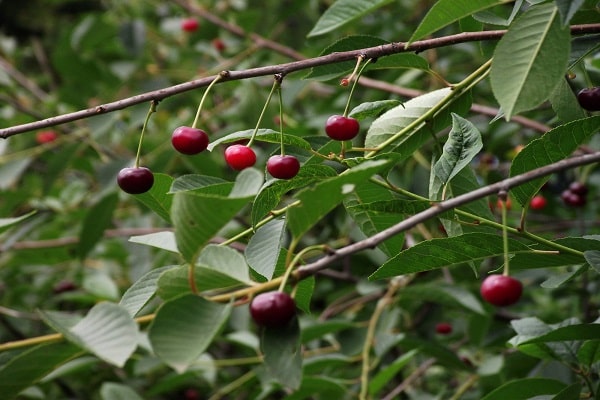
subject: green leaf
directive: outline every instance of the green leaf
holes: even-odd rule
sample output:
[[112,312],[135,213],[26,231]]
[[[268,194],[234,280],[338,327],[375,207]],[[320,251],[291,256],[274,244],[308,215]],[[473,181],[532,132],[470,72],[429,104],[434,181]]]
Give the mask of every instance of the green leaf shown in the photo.
[[93,206],[88,211],[84,219],[82,227],[79,236],[79,240],[77,252],[80,259],[84,259],[103,236],[105,229],[112,224],[112,215],[117,205],[119,196],[117,192],[112,192],[105,196]]
[[295,318],[284,327],[270,328],[264,328],[261,335],[261,348],[264,358],[265,369],[267,373],[267,377],[291,389],[299,389],[302,379],[302,362],[300,338],[300,330],[297,319]]
[[297,176],[290,180],[270,180],[265,183],[256,197],[252,209],[252,224],[254,226],[281,202],[282,196],[292,190],[305,187],[324,178],[332,177],[337,175],[336,171],[331,167],[324,165],[303,165]]
[[377,0],[367,1],[345,0],[337,0],[325,11],[312,29],[306,37],[315,37],[330,32],[339,28],[391,2],[391,0]]
[[102,400],[143,400],[132,388],[126,385],[118,383],[112,382],[104,382],[100,389],[100,395]]
[[577,353],[577,357],[580,362],[584,365],[589,367],[600,360],[600,340],[596,339],[597,340],[590,340],[583,343]]
[[[585,257],[564,251],[560,251],[558,254],[552,253],[534,252],[527,254],[516,254],[511,261],[511,268],[521,269],[549,268],[554,267],[580,265],[585,263]],[[600,241],[587,237],[567,237],[551,241],[557,244],[583,252],[594,250],[600,251]],[[557,249],[546,245],[531,244],[531,250],[555,250]]]
[[[369,128],[366,136],[365,147],[374,148],[391,138],[413,124],[416,120],[451,94],[452,90],[448,88],[442,88],[416,97],[387,111],[374,121]],[[415,127],[396,139],[394,145],[402,155],[400,161],[409,157],[426,142],[432,138],[432,134],[444,129],[450,122],[450,110],[462,115],[470,108],[470,96],[463,96],[442,110],[438,111],[432,120]]]
[[589,251],[584,251],[584,256],[586,260],[590,265],[596,272],[600,273],[600,251],[598,250],[591,250]]
[[507,120],[519,112],[531,109],[548,99],[558,83],[563,77],[567,69],[570,49],[570,34],[569,30],[561,26],[558,11],[552,2],[540,5],[533,6],[514,22],[499,42],[494,53],[490,75],[492,90],[504,113]]
[[303,279],[297,284],[295,289],[296,291],[294,298],[297,307],[305,313],[310,315],[311,311],[311,300],[314,292],[316,280],[314,276],[310,276],[309,278]]
[[585,2],[585,0],[555,0],[555,2],[561,17],[561,22],[563,26],[568,26],[570,21],[575,14],[581,7]]
[[418,349],[414,349],[405,353],[392,362],[391,364],[384,367],[369,381],[369,393],[371,397],[375,398],[388,383],[393,380],[396,375],[419,353]]
[[377,117],[386,111],[403,103],[398,100],[384,100],[380,101],[368,102],[358,105],[349,112],[348,116],[352,117],[360,121],[361,120],[371,117]]
[[462,169],[466,167],[479,152],[483,146],[481,138],[481,134],[475,126],[469,121],[452,112],[452,127],[440,157],[432,168],[432,172],[440,180],[443,185],[447,185]]
[[586,114],[579,104],[573,90],[568,83],[566,78],[561,79],[549,98],[552,107],[561,121],[565,123],[585,118]]
[[589,324],[579,324],[566,326],[555,329],[551,331],[529,339],[520,341],[519,345],[535,343],[560,342],[568,341],[591,340],[597,340],[600,336],[600,324],[594,323]]
[[171,185],[170,193],[174,193],[182,191],[190,191],[199,189],[215,185],[224,184],[229,184],[231,183],[223,179],[217,177],[193,174],[184,175],[174,180]]
[[[280,144],[282,139],[285,146],[293,146],[310,151],[311,148],[310,144],[302,138],[297,136],[284,133],[282,138],[281,132],[270,129],[259,129],[254,139],[257,141],[268,143]],[[207,150],[212,151],[217,145],[238,141],[244,139],[251,139],[254,129],[247,130],[236,132],[229,134],[213,141],[208,145]]]
[[171,223],[170,212],[173,196],[169,192],[171,186],[173,181],[173,178],[165,174],[159,173],[154,173],[154,183],[151,189],[147,192],[133,196],[167,222]]
[[231,312],[231,306],[211,302],[195,295],[185,295],[164,303],[159,309],[149,328],[149,338],[154,352],[160,359],[180,373],[184,372],[208,347],[227,320]]
[[508,0],[439,0],[431,7],[409,40],[409,44],[413,42],[429,35],[459,20],[472,14],[486,9],[491,7],[509,2]]
[[289,209],[287,213],[287,218],[289,229],[295,237],[300,237],[305,233],[318,221],[339,204],[340,204],[345,196],[354,191],[357,185],[361,184],[380,170],[387,166],[389,162],[385,160],[379,160],[377,161],[367,161],[354,168],[347,170],[342,174],[336,177],[322,180],[313,187],[310,187],[298,193],[296,197],[301,201],[300,205]]
[[239,252],[229,247],[211,244],[208,244],[199,255],[197,262],[200,266],[217,271],[234,279],[238,282],[250,284],[250,279],[247,265],[243,255]]
[[54,370],[68,361],[83,354],[82,350],[78,347],[71,343],[65,342],[58,343],[49,343],[40,345],[27,350],[9,359],[0,369],[0,397],[5,400],[16,398],[20,392],[33,385]]
[[[551,130],[539,138],[534,140],[519,152],[513,161],[510,170],[510,176],[513,177],[527,172],[531,170],[551,164],[566,158],[580,145],[593,136],[600,128],[600,115],[575,121],[559,126]],[[539,190],[548,179],[548,177],[543,177],[526,183],[515,188],[511,189],[511,195],[523,206],[527,205],[531,199]]]
[[569,400],[576,399],[580,398],[582,387],[583,386],[579,383],[574,383],[559,392],[556,396],[552,397],[552,400]]
[[164,272],[172,268],[171,266],[166,266],[151,270],[136,281],[133,285],[129,287],[120,300],[119,305],[127,311],[131,317],[135,317],[155,294],[157,289],[157,283],[160,275]]
[[255,234],[251,238],[245,250],[245,255],[248,263],[253,270],[268,280],[272,279],[281,251],[281,247],[285,236],[285,219],[274,219],[256,230]]
[[[421,242],[405,250],[385,263],[368,278],[372,280],[441,268],[448,267],[504,254],[501,235],[482,233],[470,233],[460,236],[434,239]],[[509,239],[509,252],[514,253],[530,251],[528,247],[520,242]]]
[[557,380],[542,378],[524,378],[510,381],[492,391],[482,398],[482,400],[504,400],[508,399],[515,400],[526,400],[536,396],[557,394],[566,388],[567,385]]
[[174,232],[170,231],[164,231],[162,232],[157,232],[149,234],[129,237],[129,241],[131,242],[145,245],[157,248],[178,254],[179,254],[179,250],[177,249],[177,245]]
[[9,229],[13,226],[18,224],[33,215],[37,213],[35,210],[30,212],[19,217],[13,218],[0,218],[0,233],[1,233]]
[[437,283],[435,284],[417,284],[411,285],[403,289],[403,298],[408,298],[417,299],[423,301],[431,301],[446,306],[456,305],[461,307],[468,311],[483,315],[487,313],[481,304],[480,300],[469,291],[456,285],[446,285]]
[[106,302],[100,302],[90,309],[86,316],[72,327],[57,319],[54,313],[42,312],[43,317],[47,321],[70,341],[76,344],[105,361],[122,368],[137,347],[138,326],[127,311],[117,304]]

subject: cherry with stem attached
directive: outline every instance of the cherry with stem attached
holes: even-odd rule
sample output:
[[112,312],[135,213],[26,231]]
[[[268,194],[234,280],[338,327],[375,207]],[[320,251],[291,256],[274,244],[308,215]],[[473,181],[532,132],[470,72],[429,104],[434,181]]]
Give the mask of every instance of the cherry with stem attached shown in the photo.
[[266,167],[270,175],[278,179],[291,179],[297,175],[300,168],[300,164],[298,160],[295,156],[285,154],[283,135],[283,105],[281,90],[281,86],[279,85],[278,89],[279,105],[280,145],[280,155],[273,155],[268,159]]

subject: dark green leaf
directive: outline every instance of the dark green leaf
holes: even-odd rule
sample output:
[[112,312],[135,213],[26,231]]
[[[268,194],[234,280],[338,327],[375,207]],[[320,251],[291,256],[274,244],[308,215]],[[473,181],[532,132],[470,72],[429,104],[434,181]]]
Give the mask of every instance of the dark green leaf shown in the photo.
[[173,180],[173,178],[167,175],[159,173],[154,173],[154,183],[150,191],[135,196],[135,198],[148,207],[164,220],[170,223],[171,221],[170,216],[170,212],[173,196],[169,193]]
[[312,37],[319,36],[337,29],[389,3],[392,0],[378,0],[366,1],[344,0],[336,0],[322,15],[307,36]]
[[402,102],[395,100],[384,100],[372,102],[363,103],[358,106],[354,108],[349,112],[349,116],[359,120],[359,121],[369,117],[377,117],[386,111],[394,107],[398,106],[402,104]]
[[99,240],[103,237],[105,229],[112,224],[112,215],[118,203],[118,193],[112,192],[105,196],[88,210],[81,229],[77,251],[80,258],[84,259],[95,246]]
[[561,22],[563,26],[568,26],[570,21],[575,14],[585,2],[585,0],[555,0],[555,2],[561,17]]
[[482,398],[482,400],[504,400],[508,399],[515,400],[526,400],[536,396],[557,394],[566,388],[566,384],[556,380],[543,378],[528,378],[524,379],[519,379],[508,382],[492,391]]
[[302,378],[302,359],[300,339],[300,330],[297,319],[295,318],[284,327],[270,328],[264,328],[261,335],[261,347],[264,357],[265,368],[269,378],[291,389],[299,389]]
[[[283,133],[283,139],[280,132],[269,129],[259,129],[255,137],[255,141],[278,144],[283,140],[284,146],[285,145],[294,146],[302,149],[309,150],[311,149],[310,144],[302,138],[297,136]],[[246,130],[232,133],[211,142],[208,146],[208,151],[213,151],[218,145],[226,143],[235,142],[244,139],[250,139],[254,130],[250,129],[251,130]]]

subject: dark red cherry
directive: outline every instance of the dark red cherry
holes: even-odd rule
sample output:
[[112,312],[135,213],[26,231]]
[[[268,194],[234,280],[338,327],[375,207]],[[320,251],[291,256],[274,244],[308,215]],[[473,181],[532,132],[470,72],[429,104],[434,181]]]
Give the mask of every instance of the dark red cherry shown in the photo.
[[293,156],[289,155],[274,155],[268,159],[266,167],[269,174],[275,178],[282,179],[290,179],[294,177],[298,174],[300,168],[300,164],[297,158]]
[[255,322],[260,326],[273,328],[282,327],[289,323],[296,314],[296,309],[295,302],[291,296],[285,292],[275,291],[258,294],[252,301],[250,305],[250,313]]
[[124,168],[118,173],[117,182],[120,188],[127,193],[132,194],[140,194],[149,191],[153,185],[154,181],[154,176],[150,169],[143,167],[127,167],[129,168]]
[[451,333],[453,329],[452,325],[449,323],[443,322],[439,322],[441,323],[436,324],[435,329],[437,333],[443,335],[447,335]]
[[171,141],[174,148],[179,152],[183,154],[190,155],[198,154],[207,148],[209,141],[208,135],[203,130],[186,126],[182,126],[175,129],[172,134]]
[[341,115],[333,115],[327,119],[325,127],[326,134],[332,139],[341,141],[350,140],[357,136],[359,132],[360,128],[359,122],[355,119],[351,117],[345,117]]
[[600,87],[593,87],[591,88],[584,88],[577,94],[577,98],[579,103],[581,107],[589,111],[600,111]]

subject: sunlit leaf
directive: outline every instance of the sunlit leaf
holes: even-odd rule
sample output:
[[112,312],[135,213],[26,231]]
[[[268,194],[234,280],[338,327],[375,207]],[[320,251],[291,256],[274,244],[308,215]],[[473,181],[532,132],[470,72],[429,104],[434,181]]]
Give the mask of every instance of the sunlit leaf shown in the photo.
[[175,237],[174,232],[170,231],[165,231],[161,232],[157,232],[144,235],[134,236],[130,237],[129,240],[131,242],[145,245],[169,251],[174,253],[179,254]]
[[377,9],[392,1],[389,0],[357,1],[353,0],[337,0],[325,11],[307,36],[312,37],[319,36],[337,29]]

